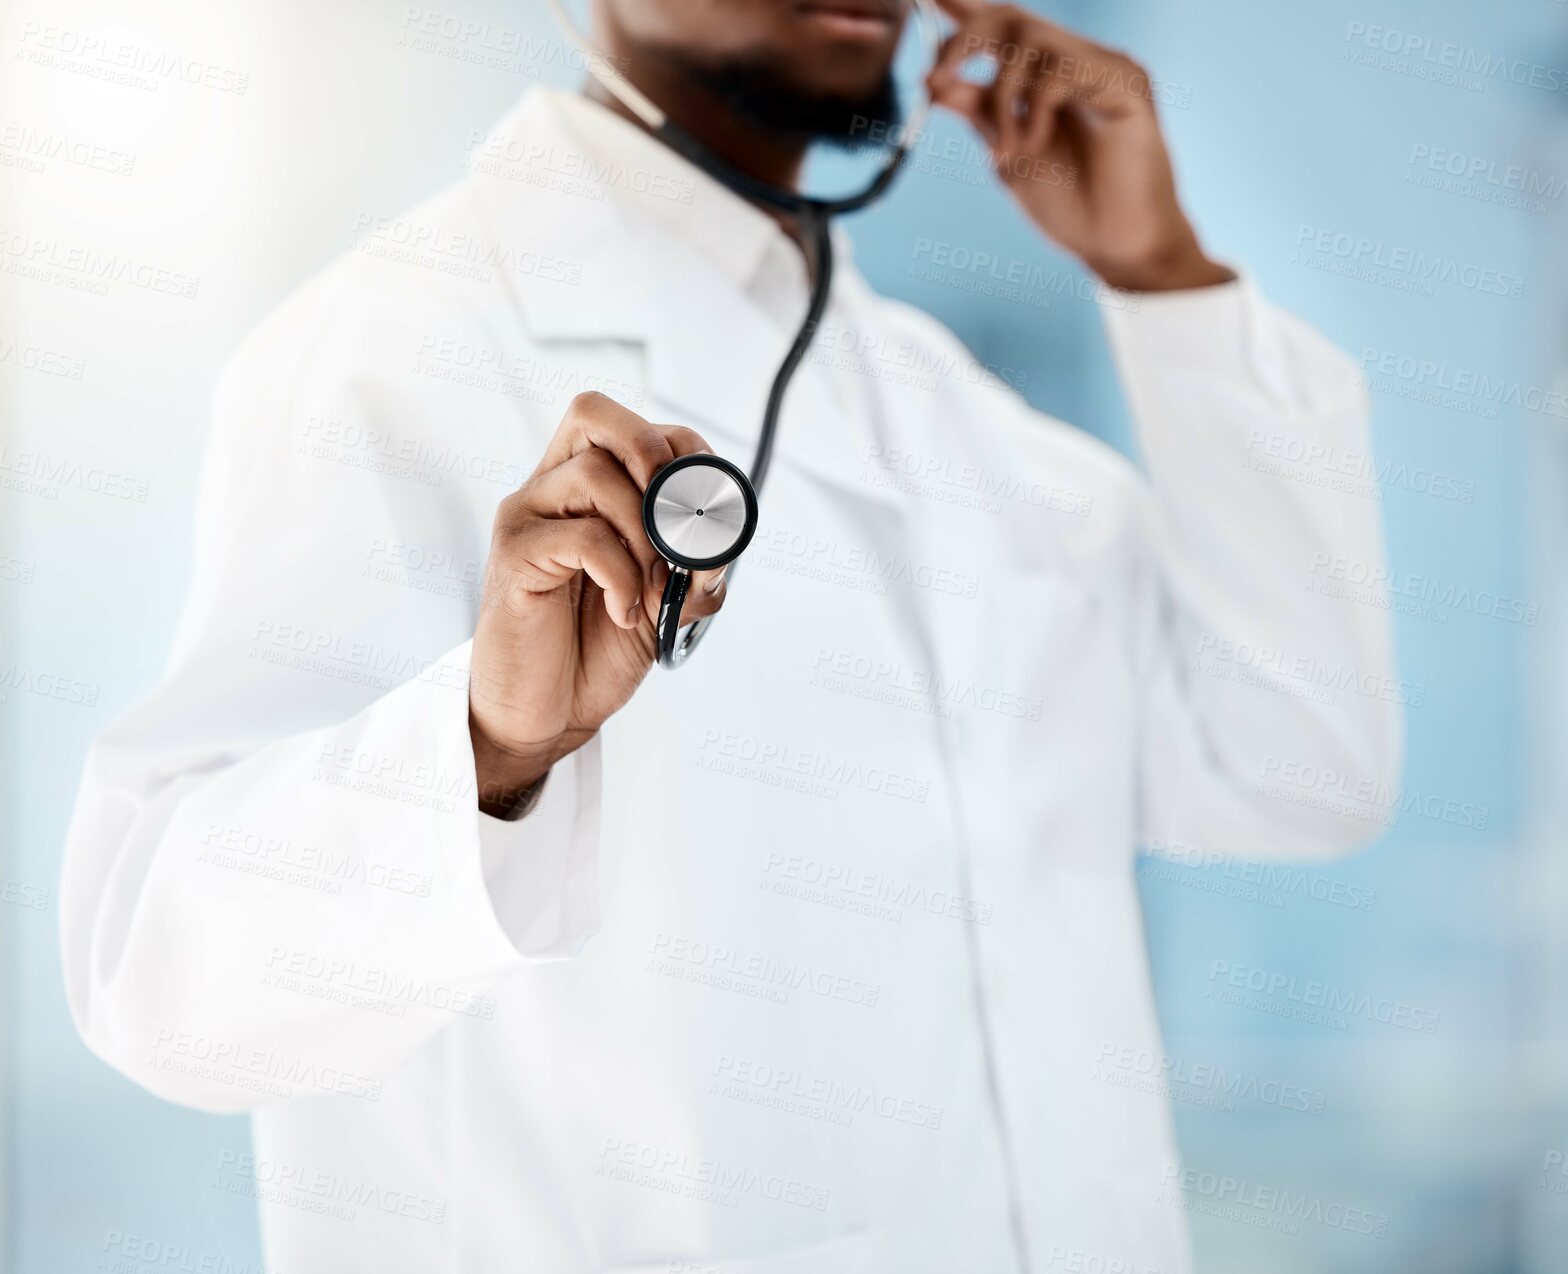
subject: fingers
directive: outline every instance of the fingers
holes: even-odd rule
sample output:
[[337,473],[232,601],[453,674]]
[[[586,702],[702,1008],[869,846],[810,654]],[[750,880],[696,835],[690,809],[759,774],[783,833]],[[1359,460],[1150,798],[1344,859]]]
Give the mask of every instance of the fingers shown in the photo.
[[681,426],[654,426],[663,429],[666,440],[677,457],[697,453],[711,453],[712,449],[697,431]]
[[660,558],[647,537],[642,524],[642,493],[620,461],[607,450],[592,446],[551,469],[538,473],[516,495],[521,515],[551,517],[598,516],[609,522],[649,578]]
[[716,613],[721,607],[727,593],[728,567],[709,571],[695,572],[682,613],[682,624]]
[[677,455],[668,437],[667,432],[605,395],[595,392],[578,394],[570,404],[540,463],[539,471],[550,470],[591,447],[598,447],[614,456],[637,483],[639,490],[645,489],[655,472]]
[[[984,55],[996,62],[1000,72],[1002,47],[1009,43],[1007,37],[1009,29],[1022,24],[1022,14],[1006,6],[989,5],[978,9],[963,19],[958,28],[943,42],[936,61],[927,77],[927,82],[932,91],[955,88],[966,83],[960,77],[961,70],[970,59]],[[974,89],[982,86],[968,85]]]
[[[949,7],[960,25],[945,42],[927,81],[934,102],[965,117],[993,148],[1015,154],[1021,147],[1040,148],[1050,143],[1058,114],[1069,106],[1111,116],[1153,108],[1149,76],[1129,57],[1012,5],[969,6],[963,14]],[[996,66],[991,83],[980,86],[961,78],[965,64],[982,55]]]
[[[686,427],[654,424],[603,395],[588,393],[574,398],[537,469],[524,486],[503,501],[496,517],[498,584],[504,605],[522,605],[574,582],[581,571],[595,586],[561,595],[595,605],[600,594],[608,617],[621,628],[633,628],[654,617],[669,568],[648,540],[642,521],[643,492],[659,468],[677,457],[712,450],[700,434]],[[697,576],[684,612],[692,619],[715,611],[722,600],[722,584],[715,588],[716,571]]]
[[[535,595],[551,592],[570,582],[581,571],[601,590],[608,617],[620,628],[637,628],[646,617],[643,599],[646,573],[612,524],[599,516],[562,519],[540,518],[521,524],[505,538],[507,587],[515,594]],[[517,605],[529,598],[510,595],[507,603]]]

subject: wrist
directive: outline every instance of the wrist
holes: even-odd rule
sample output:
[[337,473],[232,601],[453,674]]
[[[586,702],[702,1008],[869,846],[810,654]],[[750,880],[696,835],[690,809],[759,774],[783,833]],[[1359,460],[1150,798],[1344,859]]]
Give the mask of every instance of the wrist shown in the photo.
[[1125,260],[1107,259],[1086,260],[1085,264],[1108,286],[1122,291],[1154,293],[1210,287],[1234,281],[1237,277],[1234,270],[1209,258],[1195,238],[1188,238],[1176,244],[1136,259]]
[[499,742],[490,735],[470,712],[470,735],[475,767],[478,806],[481,811],[494,817],[507,817],[527,795],[543,781],[556,761],[572,749],[555,743],[519,748]]

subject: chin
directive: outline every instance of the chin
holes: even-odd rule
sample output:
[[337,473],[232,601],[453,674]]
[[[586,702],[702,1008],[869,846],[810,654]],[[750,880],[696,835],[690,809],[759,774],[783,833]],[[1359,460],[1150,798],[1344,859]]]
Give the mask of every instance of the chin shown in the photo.
[[885,56],[860,49],[842,50],[829,45],[809,47],[791,55],[786,64],[779,66],[780,75],[803,96],[817,100],[860,101],[876,94],[889,80],[893,61],[891,49]]

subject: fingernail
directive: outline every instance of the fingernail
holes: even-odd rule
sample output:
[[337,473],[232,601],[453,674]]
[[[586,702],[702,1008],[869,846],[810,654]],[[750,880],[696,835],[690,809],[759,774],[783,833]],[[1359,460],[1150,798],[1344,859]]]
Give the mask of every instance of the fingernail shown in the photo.
[[633,603],[627,613],[627,619],[629,623],[635,621],[641,609],[641,600]]
[[704,590],[705,594],[710,596],[715,595],[724,587],[726,576],[721,573],[705,585]]
[[665,561],[659,560],[654,565],[651,575],[652,582],[657,587],[662,589],[668,579],[669,573],[669,566]]

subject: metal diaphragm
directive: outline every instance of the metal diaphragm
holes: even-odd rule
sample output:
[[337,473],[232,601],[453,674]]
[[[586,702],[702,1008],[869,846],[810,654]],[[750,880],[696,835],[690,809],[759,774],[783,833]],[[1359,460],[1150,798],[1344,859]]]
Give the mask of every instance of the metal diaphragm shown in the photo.
[[751,483],[738,467],[716,455],[700,453],[677,458],[658,471],[645,493],[642,508],[643,525],[653,545],[671,564],[694,571],[716,569],[736,559],[747,547],[756,529],[757,503]]

